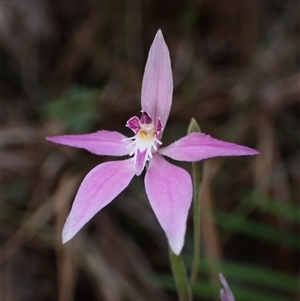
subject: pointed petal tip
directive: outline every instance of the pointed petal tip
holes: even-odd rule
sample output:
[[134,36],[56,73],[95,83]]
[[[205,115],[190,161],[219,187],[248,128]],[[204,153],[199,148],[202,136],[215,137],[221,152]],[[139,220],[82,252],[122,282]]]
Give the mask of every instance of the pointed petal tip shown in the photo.
[[250,155],[258,155],[261,153],[259,151],[255,149],[250,149],[252,150],[252,154]]
[[160,38],[164,39],[161,29],[159,29],[156,34],[155,39],[158,38]]
[[182,250],[183,246],[183,244],[181,245],[177,245],[173,244],[169,241],[168,243],[172,251],[175,255],[179,256]]
[[60,138],[64,136],[61,135],[57,136],[46,136],[45,138],[47,141],[59,144],[63,144],[62,145],[64,144],[62,143],[61,142],[62,139]]
[[62,243],[64,244],[71,240],[78,232],[73,232],[70,228],[69,230],[70,226],[69,228],[69,224],[66,220],[66,222],[63,228],[62,233]]
[[55,140],[55,136],[45,136],[45,138],[47,141],[51,141]]
[[151,48],[155,47],[159,47],[160,49],[161,52],[163,48],[164,49],[166,50],[163,50],[169,52],[169,51],[166,43],[162,32],[161,29],[159,29],[156,34],[154,38],[153,42],[150,48],[151,51]]
[[68,237],[68,236],[64,234],[64,233],[63,231],[62,238],[62,243],[64,244],[68,242],[71,238],[72,237]]
[[226,281],[222,273],[219,273],[219,279],[222,284],[226,283]]
[[240,153],[235,156],[251,156],[260,154],[260,152],[255,149],[247,147],[248,146],[239,145],[240,147]]

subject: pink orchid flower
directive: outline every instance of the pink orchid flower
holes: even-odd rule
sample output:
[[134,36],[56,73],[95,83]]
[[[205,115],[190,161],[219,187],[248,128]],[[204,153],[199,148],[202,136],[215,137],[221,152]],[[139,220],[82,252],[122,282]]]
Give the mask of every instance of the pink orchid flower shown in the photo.
[[219,278],[224,288],[223,287],[220,291],[220,295],[221,301],[235,301],[235,299],[231,290],[224,276],[220,273],[219,276]]
[[114,199],[128,186],[134,175],[140,176],[146,165],[145,187],[151,206],[161,226],[165,232],[170,246],[175,254],[179,254],[183,248],[188,213],[192,199],[192,183],[190,175],[184,170],[168,162],[163,156],[169,157],[175,160],[192,162],[218,156],[231,156],[254,155],[258,153],[256,150],[212,138],[208,135],[200,133],[192,133],[166,147],[162,147],[161,139],[170,111],[172,102],[173,82],[169,52],[160,29],[156,35],[149,52],[142,83],[141,102],[141,117],[134,116],[127,121],[126,126],[132,130],[134,135],[128,138],[118,132],[102,130],[94,133],[79,135],[69,135],[46,137],[49,141],[61,144],[85,149],[97,155],[122,156],[130,156],[128,159],[103,163],[97,166],[89,172],[81,184],[76,196],[70,213],[64,227],[62,237],[64,243],[71,239],[95,214]]

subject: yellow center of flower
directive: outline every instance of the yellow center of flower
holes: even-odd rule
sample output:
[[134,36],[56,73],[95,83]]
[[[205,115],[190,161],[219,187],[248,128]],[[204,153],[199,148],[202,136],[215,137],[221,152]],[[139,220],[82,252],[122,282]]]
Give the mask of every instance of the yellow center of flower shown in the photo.
[[145,140],[152,139],[156,136],[156,131],[155,133],[154,126],[151,124],[141,124],[141,128],[138,132],[137,135],[139,135],[141,139]]
[[138,133],[141,139],[150,139],[154,137],[155,136],[155,132],[153,131],[149,133],[145,132],[144,130],[140,130]]

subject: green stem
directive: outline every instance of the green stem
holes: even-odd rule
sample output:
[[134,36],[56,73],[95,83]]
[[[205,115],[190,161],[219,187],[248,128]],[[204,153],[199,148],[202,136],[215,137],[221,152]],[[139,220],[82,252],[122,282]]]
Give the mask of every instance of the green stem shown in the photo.
[[200,208],[200,189],[201,173],[202,175],[201,168],[203,166],[199,166],[199,163],[194,163],[192,164],[193,172],[193,185],[194,197],[193,204],[194,202],[193,209],[193,214],[194,236],[194,250],[192,267],[190,279],[191,288],[194,285],[197,279],[200,261],[200,244],[201,230],[200,213],[201,215]]
[[173,253],[171,249],[169,251],[171,265],[173,274],[175,281],[178,294],[180,301],[191,301],[192,299],[191,292],[188,279],[187,276],[185,267],[183,262],[180,256]]
[[[194,237],[194,250],[192,267],[190,279],[190,284],[192,288],[197,279],[200,261],[200,239],[201,235],[200,206],[200,181],[201,183],[203,165],[200,161],[192,163],[193,181],[193,195],[194,193],[193,202],[193,215]],[[195,119],[191,119],[191,121],[188,130],[188,134],[194,132],[201,132],[200,128]]]

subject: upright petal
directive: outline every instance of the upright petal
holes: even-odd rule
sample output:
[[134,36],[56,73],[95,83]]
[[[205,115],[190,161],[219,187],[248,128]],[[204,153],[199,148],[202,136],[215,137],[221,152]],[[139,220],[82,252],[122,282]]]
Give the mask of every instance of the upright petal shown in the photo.
[[174,253],[178,255],[181,251],[184,244],[184,239],[188,214],[192,199],[192,184],[190,176],[186,171],[166,161],[163,157],[156,153],[149,164],[145,177],[145,187],[150,203],[159,222],[166,234],[170,246]]
[[235,299],[229,286],[226,280],[222,274],[220,272],[219,277],[219,278],[224,288],[220,290],[220,295],[221,301],[235,301]]
[[142,110],[148,113],[155,123],[159,117],[162,122],[164,127],[165,127],[169,115],[172,102],[173,82],[169,51],[160,29],[157,33],[149,51],[148,58],[147,60],[142,84],[141,101]]
[[92,153],[99,155],[122,156],[129,154],[130,150],[128,147],[129,141],[122,141],[127,138],[119,132],[102,130],[97,132],[93,133],[78,135],[67,135],[46,137],[46,139],[52,142],[69,146],[86,149]]
[[209,158],[221,156],[234,156],[255,155],[259,153],[259,152],[253,149],[243,146],[228,142],[227,142],[212,138],[211,136],[200,133],[194,132],[182,138],[166,147],[161,148],[157,151],[161,154],[169,157],[175,160],[184,161],[197,161]]
[[107,162],[97,166],[89,172],[81,184],[76,196],[70,213],[66,221],[63,231],[62,237],[64,243],[71,239],[95,214],[114,199],[118,195],[127,187],[134,175],[134,171],[132,162],[129,158],[128,160]]

